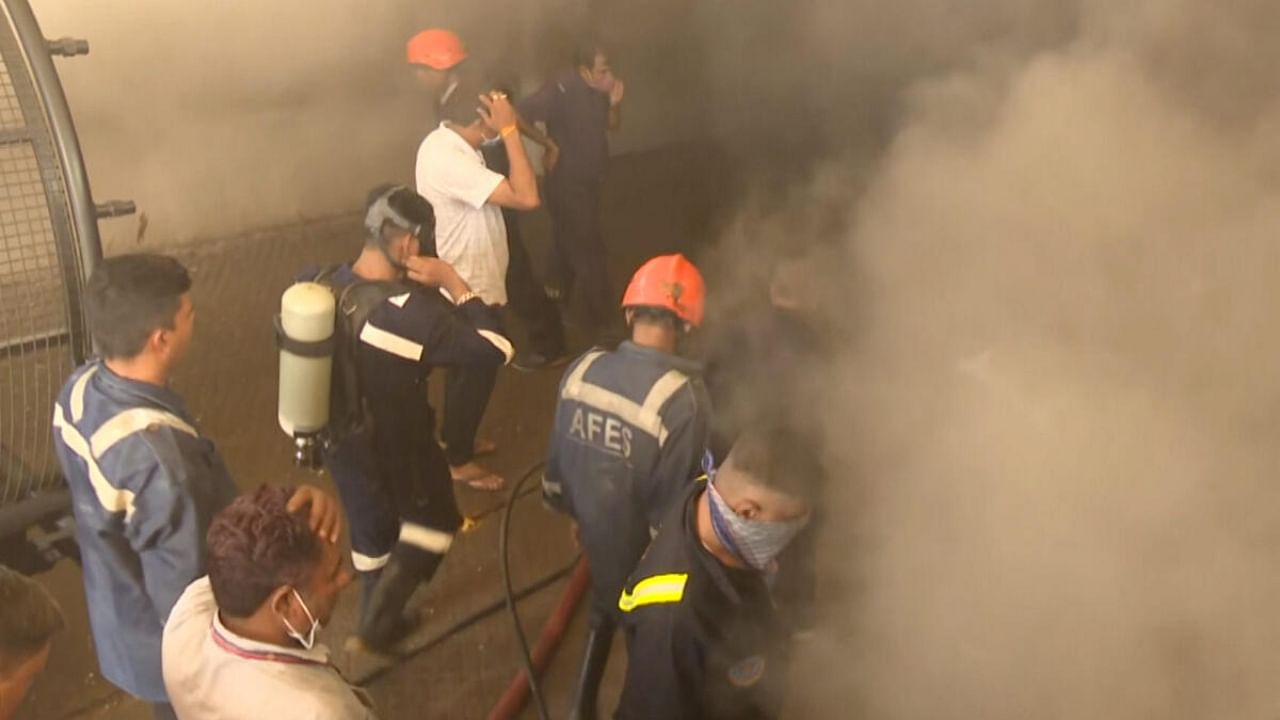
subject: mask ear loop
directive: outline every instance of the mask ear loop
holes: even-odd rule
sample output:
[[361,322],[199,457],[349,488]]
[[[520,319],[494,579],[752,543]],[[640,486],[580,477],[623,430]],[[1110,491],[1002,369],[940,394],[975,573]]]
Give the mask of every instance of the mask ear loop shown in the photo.
[[750,565],[734,540],[728,526],[728,521],[721,513],[720,504],[724,504],[727,511],[732,512],[714,486],[714,479],[715,471],[713,470],[709,475],[707,492],[712,494],[710,498],[710,515],[714,531],[719,539],[734,556],[746,564]]
[[306,639],[293,627],[288,618],[281,614],[280,618],[287,629],[289,635],[300,643],[305,649],[310,650],[314,645],[318,624],[309,609],[307,605],[295,588],[292,592],[304,611],[311,625],[310,630]]

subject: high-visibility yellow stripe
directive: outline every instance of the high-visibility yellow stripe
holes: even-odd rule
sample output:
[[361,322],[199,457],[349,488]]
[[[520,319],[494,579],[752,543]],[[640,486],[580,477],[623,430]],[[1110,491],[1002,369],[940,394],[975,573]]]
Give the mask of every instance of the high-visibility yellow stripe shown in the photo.
[[646,578],[637,583],[632,591],[628,592],[624,589],[619,599],[618,608],[624,612],[630,612],[636,608],[648,605],[678,603],[682,601],[685,587],[688,578],[688,574],[664,574]]

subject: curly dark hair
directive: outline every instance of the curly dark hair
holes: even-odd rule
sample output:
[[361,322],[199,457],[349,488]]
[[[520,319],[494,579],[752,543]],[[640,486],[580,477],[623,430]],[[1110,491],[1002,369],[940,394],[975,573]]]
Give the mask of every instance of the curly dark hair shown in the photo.
[[262,486],[252,493],[238,497],[213,520],[207,535],[206,563],[211,586],[220,611],[234,618],[245,618],[255,613],[275,590],[283,585],[302,587],[308,580],[321,556],[321,548],[304,515],[288,512],[286,507],[294,488]]

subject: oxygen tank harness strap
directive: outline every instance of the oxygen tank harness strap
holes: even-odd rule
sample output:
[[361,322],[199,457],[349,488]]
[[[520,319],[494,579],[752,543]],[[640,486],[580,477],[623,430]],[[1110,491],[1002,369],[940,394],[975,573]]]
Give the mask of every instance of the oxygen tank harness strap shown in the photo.
[[273,319],[274,330],[277,348],[300,357],[312,358],[331,357],[336,347],[337,337],[336,332],[324,340],[316,341],[302,341],[291,338],[284,331],[281,317],[278,313]]

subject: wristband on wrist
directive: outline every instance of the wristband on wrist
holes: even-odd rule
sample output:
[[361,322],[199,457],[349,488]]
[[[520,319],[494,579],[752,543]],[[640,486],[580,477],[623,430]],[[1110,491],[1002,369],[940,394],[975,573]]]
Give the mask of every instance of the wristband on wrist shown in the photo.
[[518,129],[517,125],[511,123],[511,125],[504,126],[500,132],[500,136],[504,138],[510,134],[517,131]]
[[455,303],[456,306],[460,306],[473,299],[478,297],[477,293],[473,291],[467,291],[458,298]]

